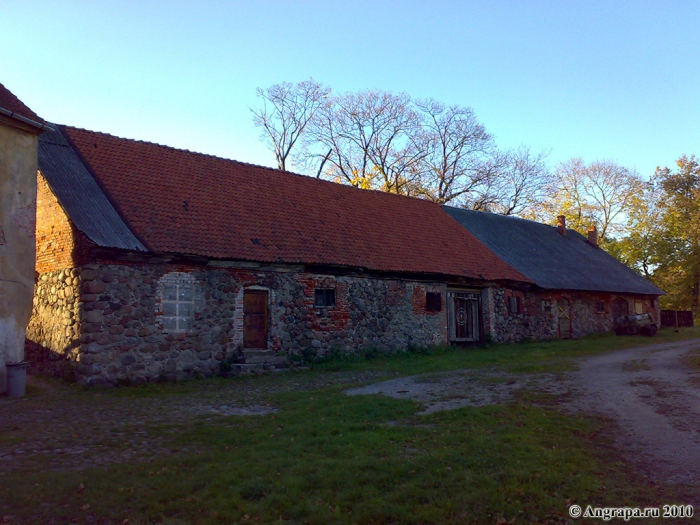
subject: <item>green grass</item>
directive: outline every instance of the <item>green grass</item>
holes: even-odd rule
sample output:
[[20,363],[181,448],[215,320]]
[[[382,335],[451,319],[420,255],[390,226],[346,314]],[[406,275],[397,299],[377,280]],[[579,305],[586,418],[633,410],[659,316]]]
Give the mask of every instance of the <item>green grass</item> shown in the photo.
[[571,370],[575,368],[575,358],[599,354],[621,349],[663,343],[692,338],[700,338],[700,327],[683,328],[676,332],[672,330],[660,330],[656,337],[630,336],[616,336],[609,334],[597,334],[575,340],[559,340],[468,347],[458,350],[447,347],[436,347],[432,355],[424,353],[431,349],[420,349],[424,352],[408,352],[389,355],[379,355],[371,360],[347,358],[317,365],[321,370],[384,370],[406,374],[413,374],[454,370],[464,368],[507,367],[512,371],[530,372]]
[[[572,503],[597,506],[656,506],[678,499],[672,488],[650,485],[613,448],[608,438],[615,430],[613,423],[599,418],[565,415],[557,410],[557,400],[528,392],[509,405],[462,409],[420,416],[420,404],[378,396],[346,396],[339,386],[314,391],[269,395],[265,399],[279,408],[279,413],[252,417],[196,418],[187,425],[147,426],[151,436],[174,436],[168,448],[191,450],[146,462],[124,464],[82,471],[3,472],[0,481],[0,517],[12,515],[11,523],[46,523],[54,517],[57,523],[158,523],[173,524],[292,523],[328,524],[377,523],[568,523],[567,507]],[[695,329],[676,333],[662,332],[659,338],[594,337],[583,340],[442,351],[436,355],[381,356],[367,362],[328,362],[305,374],[312,377],[329,369],[358,370],[375,369],[403,374],[491,366],[526,372],[572,368],[577,357],[637,345],[697,336]],[[94,400],[110,397],[186,394],[204,388],[224,388],[232,380],[260,388],[287,379],[282,376],[229,380],[215,379],[172,385],[148,385],[98,393]],[[73,397],[84,399],[96,393],[75,390]]]
[[658,490],[648,486],[611,452],[608,443],[594,439],[602,423],[592,418],[564,416],[553,410],[522,403],[481,408],[468,408],[419,417],[415,403],[374,396],[347,397],[335,389],[326,392],[279,395],[275,401],[284,409],[278,414],[254,418],[224,418],[216,424],[203,423],[180,429],[179,442],[206,452],[180,455],[171,459],[78,472],[10,473],[0,481],[0,497],[8,502],[12,494],[21,494],[13,503],[15,514],[30,522],[43,523],[50,517],[77,518],[81,524],[89,514],[118,523],[127,518],[130,523],[181,523],[224,524],[248,522],[271,523],[278,520],[291,523],[496,523],[499,519],[521,523],[563,522],[559,517],[572,501],[599,506],[650,504],[664,500]]

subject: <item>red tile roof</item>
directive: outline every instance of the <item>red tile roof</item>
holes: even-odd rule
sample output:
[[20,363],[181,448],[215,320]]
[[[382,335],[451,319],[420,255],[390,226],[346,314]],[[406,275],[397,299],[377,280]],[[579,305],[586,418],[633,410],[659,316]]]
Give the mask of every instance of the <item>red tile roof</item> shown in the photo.
[[492,280],[505,279],[526,282],[532,282],[504,262],[436,204],[423,200],[358,189],[309,177],[206,155],[69,127],[61,127],[133,230],[152,251],[252,261],[341,265],[384,271],[435,273]]
[[16,114],[34,121],[40,124],[44,123],[43,119],[42,119],[6,88],[0,83],[0,107]]

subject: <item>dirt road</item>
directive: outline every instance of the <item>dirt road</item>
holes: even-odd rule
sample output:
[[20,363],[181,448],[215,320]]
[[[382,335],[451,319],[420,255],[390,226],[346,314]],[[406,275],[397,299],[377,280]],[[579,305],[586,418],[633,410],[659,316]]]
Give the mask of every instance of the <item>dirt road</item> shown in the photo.
[[[562,374],[514,374],[494,369],[470,370],[397,378],[347,390],[348,395],[379,394],[419,401],[425,406],[423,413],[469,406],[479,406],[508,402],[519,389],[552,394],[560,399],[560,408],[567,411],[596,413],[610,418],[616,423],[615,441],[619,450],[653,480],[681,485],[694,485],[700,482],[700,339],[628,349],[581,360],[577,372]],[[687,501],[700,507],[700,494],[695,502]]]
[[700,364],[700,339],[657,345],[620,351],[583,360],[580,364],[577,379],[579,394],[576,403],[580,408],[612,417],[618,422],[620,432],[616,437],[619,447],[652,478],[679,484],[692,484],[700,482]]

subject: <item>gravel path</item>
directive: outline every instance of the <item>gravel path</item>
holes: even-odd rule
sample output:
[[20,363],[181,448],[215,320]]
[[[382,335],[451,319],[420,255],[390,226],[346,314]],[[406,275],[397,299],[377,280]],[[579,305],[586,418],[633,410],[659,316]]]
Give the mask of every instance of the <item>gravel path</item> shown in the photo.
[[402,377],[346,390],[347,395],[365,395],[380,394],[399,399],[411,399],[422,403],[425,408],[417,414],[428,414],[436,411],[455,409],[467,406],[483,406],[503,403],[512,399],[515,393],[523,389],[562,396],[568,393],[571,387],[571,374],[513,374],[497,369],[488,368],[475,370],[462,370],[451,372]]

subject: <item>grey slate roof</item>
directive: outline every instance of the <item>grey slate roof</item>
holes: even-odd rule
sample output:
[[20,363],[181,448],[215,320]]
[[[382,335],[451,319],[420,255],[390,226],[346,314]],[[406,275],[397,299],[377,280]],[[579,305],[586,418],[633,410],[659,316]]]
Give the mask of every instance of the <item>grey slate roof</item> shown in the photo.
[[38,165],[52,191],[65,211],[78,229],[99,246],[129,250],[148,251],[146,247],[136,238],[63,135],[58,126],[52,125],[56,130],[43,133],[39,138]]
[[590,245],[584,236],[569,228],[566,238],[559,234],[557,227],[513,217],[443,206],[444,210],[466,228],[504,261],[545,289],[595,291],[657,295],[663,295],[663,291],[603,250]]

